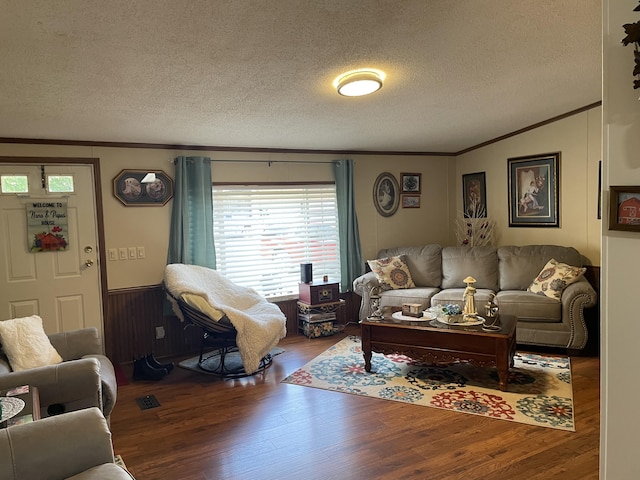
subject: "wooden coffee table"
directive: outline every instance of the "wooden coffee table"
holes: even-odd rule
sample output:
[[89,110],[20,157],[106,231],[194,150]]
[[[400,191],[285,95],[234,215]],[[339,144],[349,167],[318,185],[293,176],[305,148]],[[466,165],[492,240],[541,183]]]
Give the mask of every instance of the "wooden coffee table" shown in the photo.
[[389,316],[380,320],[361,320],[362,346],[366,371],[370,373],[372,352],[387,354],[399,353],[418,361],[440,365],[462,362],[466,362],[476,366],[495,366],[498,372],[500,390],[506,391],[508,387],[509,369],[512,365],[516,349],[516,318],[510,315],[500,315],[496,323],[501,329],[497,331],[484,331],[481,325],[473,326],[455,326],[443,324],[437,320],[423,321],[399,321]]

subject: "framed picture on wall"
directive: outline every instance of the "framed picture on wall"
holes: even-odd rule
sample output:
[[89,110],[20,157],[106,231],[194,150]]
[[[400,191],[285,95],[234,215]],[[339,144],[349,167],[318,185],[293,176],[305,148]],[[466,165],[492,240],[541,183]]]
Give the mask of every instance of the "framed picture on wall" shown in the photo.
[[509,227],[559,227],[559,170],[560,152],[546,154],[512,158],[508,158],[508,177]]
[[382,172],[377,178],[374,184],[373,193],[373,199],[376,209],[381,216],[387,217],[391,216],[397,211],[400,200],[400,194],[398,182],[394,176],[388,172]]
[[421,193],[421,173],[401,173],[401,179],[402,193],[409,193],[416,194]]
[[174,191],[173,180],[164,171],[158,170],[153,171],[147,170],[121,170],[113,180],[113,194],[124,206],[163,206],[173,197]]
[[610,201],[609,230],[631,231],[640,232],[640,186],[610,186]]
[[405,208],[420,208],[420,195],[403,194],[402,197],[402,207]]
[[465,174],[462,176],[463,182],[463,206],[465,218],[483,218],[487,217],[486,195],[486,185],[485,172],[479,172],[477,173]]

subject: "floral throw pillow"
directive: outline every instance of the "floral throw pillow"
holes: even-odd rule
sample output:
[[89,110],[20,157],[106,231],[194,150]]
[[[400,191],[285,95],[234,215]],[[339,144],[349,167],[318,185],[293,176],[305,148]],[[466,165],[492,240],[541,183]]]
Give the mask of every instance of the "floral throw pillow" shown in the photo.
[[383,290],[414,288],[415,286],[408,267],[404,259],[404,255],[373,260],[369,260],[368,263],[371,269],[375,274],[380,285]]
[[528,288],[527,291],[535,293],[559,300],[561,299],[562,293],[566,287],[579,279],[585,272],[587,268],[572,266],[559,262],[554,259],[550,259],[539,274]]

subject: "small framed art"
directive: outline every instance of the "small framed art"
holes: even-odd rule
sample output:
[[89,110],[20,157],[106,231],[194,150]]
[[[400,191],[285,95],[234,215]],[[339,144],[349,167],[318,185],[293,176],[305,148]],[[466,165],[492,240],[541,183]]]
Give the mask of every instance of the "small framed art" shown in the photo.
[[402,193],[408,193],[417,194],[421,193],[421,173],[401,173],[401,179]]
[[402,207],[405,208],[420,208],[420,195],[404,194],[402,196]]
[[559,227],[559,170],[560,152],[513,158],[508,158],[509,222],[509,227]]
[[485,172],[479,172],[477,173],[465,174],[462,176],[463,182],[463,194],[464,216],[466,218],[487,218],[486,193],[486,185]]
[[640,186],[610,186],[610,202],[609,225],[609,230],[631,231],[640,232]]
[[[172,198],[174,193],[173,180],[163,171],[158,170],[154,171],[146,170],[122,170],[113,180],[113,194],[124,206],[163,206]],[[143,182],[144,178],[150,176],[152,177],[149,181]]]

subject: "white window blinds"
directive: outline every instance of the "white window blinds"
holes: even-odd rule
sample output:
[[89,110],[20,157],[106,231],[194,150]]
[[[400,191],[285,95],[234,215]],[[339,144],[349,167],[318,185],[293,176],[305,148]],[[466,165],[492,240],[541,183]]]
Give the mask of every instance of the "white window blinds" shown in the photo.
[[216,251],[217,270],[239,285],[252,287],[265,297],[276,298],[298,296],[301,263],[312,263],[314,282],[322,281],[324,274],[337,283],[340,277],[338,226],[335,185],[331,184],[311,185],[275,185],[243,186],[213,185],[214,238]]

